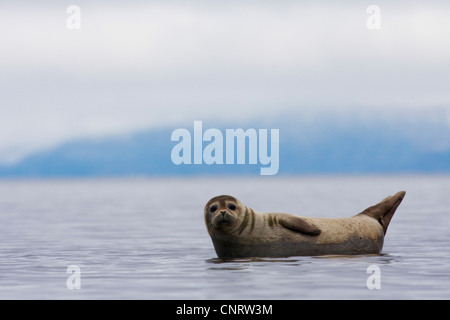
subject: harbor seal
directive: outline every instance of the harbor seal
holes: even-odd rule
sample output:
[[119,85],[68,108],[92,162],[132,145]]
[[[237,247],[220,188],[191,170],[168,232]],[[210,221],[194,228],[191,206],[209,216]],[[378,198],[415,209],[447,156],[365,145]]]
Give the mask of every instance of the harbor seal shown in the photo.
[[392,217],[405,196],[405,191],[401,191],[392,196],[388,197],[376,205],[370,207],[358,214],[347,218],[322,218],[304,217],[286,213],[262,213],[248,207],[232,196],[224,195],[215,197],[208,201],[204,209],[204,217],[206,226],[218,257],[223,259],[253,257],[279,257],[298,256],[379,254],[381,252],[386,232]]

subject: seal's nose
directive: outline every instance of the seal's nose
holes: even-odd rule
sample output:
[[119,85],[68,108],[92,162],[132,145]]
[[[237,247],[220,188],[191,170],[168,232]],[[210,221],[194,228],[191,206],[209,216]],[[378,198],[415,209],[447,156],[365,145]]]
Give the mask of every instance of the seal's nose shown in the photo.
[[226,211],[221,211],[219,212],[223,215],[221,216],[226,216],[224,215],[228,212]]

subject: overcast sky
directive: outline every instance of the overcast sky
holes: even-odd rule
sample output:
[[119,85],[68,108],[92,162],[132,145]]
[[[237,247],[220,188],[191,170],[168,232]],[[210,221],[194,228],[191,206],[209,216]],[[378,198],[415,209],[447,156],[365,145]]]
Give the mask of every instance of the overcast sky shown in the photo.
[[[385,111],[389,108],[448,108],[450,104],[450,3],[443,1],[365,1],[346,1],[344,6],[337,1],[241,1],[155,1],[0,1],[0,161],[13,161],[31,152],[76,138],[128,132],[158,126],[175,126],[184,120],[205,120],[212,118],[231,121],[287,112],[297,109],[354,108]],[[366,23],[370,15],[366,10],[372,3],[380,7],[381,30],[369,30]],[[66,20],[72,16],[65,11],[72,3],[80,7],[80,30],[69,30]]]

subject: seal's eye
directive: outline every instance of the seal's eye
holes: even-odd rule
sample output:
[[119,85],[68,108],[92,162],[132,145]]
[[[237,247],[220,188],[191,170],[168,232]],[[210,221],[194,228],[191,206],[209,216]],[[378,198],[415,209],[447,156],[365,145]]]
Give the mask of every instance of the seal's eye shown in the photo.
[[211,206],[210,210],[211,212],[215,212],[218,208],[218,206],[216,205],[212,205],[214,206]]
[[236,210],[236,206],[235,205],[230,203],[229,205],[228,203],[228,208],[233,211]]

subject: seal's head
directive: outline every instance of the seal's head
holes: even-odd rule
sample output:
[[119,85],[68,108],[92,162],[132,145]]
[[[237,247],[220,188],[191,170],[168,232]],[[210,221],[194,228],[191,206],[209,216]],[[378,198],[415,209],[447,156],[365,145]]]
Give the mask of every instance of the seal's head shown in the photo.
[[235,198],[231,196],[226,195],[222,195],[213,198],[208,201],[204,209],[204,216],[206,225],[210,234],[217,230],[224,231],[233,229],[240,224],[241,219],[245,214],[246,208],[240,201]]

